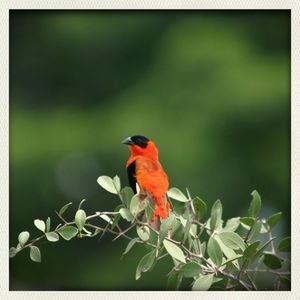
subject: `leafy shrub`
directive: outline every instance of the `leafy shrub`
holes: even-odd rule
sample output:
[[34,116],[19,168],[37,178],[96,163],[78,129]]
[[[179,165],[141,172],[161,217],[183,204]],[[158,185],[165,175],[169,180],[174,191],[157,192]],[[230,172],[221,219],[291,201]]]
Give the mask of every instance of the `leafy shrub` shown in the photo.
[[[70,240],[76,237],[83,238],[90,238],[108,232],[116,237],[113,239],[123,238],[128,239],[129,243],[123,253],[124,256],[137,244],[144,244],[146,253],[137,264],[135,279],[138,280],[144,273],[152,270],[158,262],[168,256],[172,258],[173,266],[168,275],[167,290],[179,290],[183,279],[189,281],[193,290],[250,290],[265,289],[264,283],[258,280],[260,273],[267,273],[271,276],[275,290],[290,289],[290,237],[284,238],[275,248],[272,230],[281,218],[281,212],[274,214],[266,219],[260,218],[261,198],[257,190],[251,193],[252,197],[247,216],[231,218],[224,222],[222,218],[223,207],[221,201],[217,200],[209,211],[205,202],[198,197],[192,198],[188,190],[186,195],[176,188],[171,188],[168,192],[168,196],[172,209],[169,216],[166,220],[161,220],[159,230],[152,226],[153,211],[148,196],[143,200],[128,187],[122,188],[118,175],[113,178],[102,176],[97,179],[100,186],[109,192],[117,195],[121,202],[113,212],[96,212],[88,217],[81,207],[85,200],[81,201],[73,220],[69,221],[65,220],[64,213],[72,203],[66,204],[56,213],[62,223],[51,229],[51,220],[48,216],[46,221],[35,219],[34,226],[43,233],[36,238],[29,241],[30,236],[29,232],[24,231],[19,234],[17,247],[10,247],[9,255],[12,257],[29,247],[31,260],[35,262],[41,262],[41,253],[36,244],[43,239],[53,242],[59,241],[60,237],[66,240]],[[96,224],[99,217],[108,223],[104,228]],[[119,222],[123,218],[128,224],[127,229],[121,229]]]

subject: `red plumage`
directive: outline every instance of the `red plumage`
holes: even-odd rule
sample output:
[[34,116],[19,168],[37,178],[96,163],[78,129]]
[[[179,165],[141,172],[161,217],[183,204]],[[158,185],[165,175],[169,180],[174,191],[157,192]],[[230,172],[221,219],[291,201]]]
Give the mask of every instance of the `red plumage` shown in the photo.
[[123,141],[123,143],[128,144],[131,154],[126,165],[128,171],[129,181],[133,189],[135,190],[133,184],[136,180],[140,188],[141,194],[145,193],[153,197],[155,203],[154,212],[154,216],[165,220],[168,217],[170,209],[170,205],[166,198],[169,185],[168,177],[162,167],[159,161],[159,154],[157,148],[153,142],[142,136],[133,136]]

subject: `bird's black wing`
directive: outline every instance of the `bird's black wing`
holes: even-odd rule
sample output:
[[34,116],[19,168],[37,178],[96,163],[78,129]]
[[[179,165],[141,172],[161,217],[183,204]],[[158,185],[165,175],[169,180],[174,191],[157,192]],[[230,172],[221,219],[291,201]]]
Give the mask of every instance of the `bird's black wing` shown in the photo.
[[136,192],[136,179],[135,175],[136,171],[136,165],[134,160],[127,168],[127,172],[129,184],[132,189],[136,195],[137,190]]

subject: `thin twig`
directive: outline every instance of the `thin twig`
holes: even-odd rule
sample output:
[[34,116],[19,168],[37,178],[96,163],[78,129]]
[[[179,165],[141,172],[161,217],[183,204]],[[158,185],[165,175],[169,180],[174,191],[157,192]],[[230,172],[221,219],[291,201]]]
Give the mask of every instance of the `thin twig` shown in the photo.
[[245,269],[246,272],[263,272],[272,273],[280,276],[281,275],[290,275],[291,273],[292,272],[277,271],[270,269]]
[[113,240],[114,242],[116,240],[123,235],[124,237],[124,234],[133,228],[136,224],[137,223],[132,223],[134,224],[130,224],[132,225],[130,226],[126,229],[118,234]]

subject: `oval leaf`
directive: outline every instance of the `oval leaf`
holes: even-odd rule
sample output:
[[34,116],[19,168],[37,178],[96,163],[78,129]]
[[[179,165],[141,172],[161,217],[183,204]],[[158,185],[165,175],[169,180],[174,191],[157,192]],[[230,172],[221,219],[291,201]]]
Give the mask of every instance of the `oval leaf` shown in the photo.
[[267,222],[270,228],[272,228],[277,224],[280,219],[282,215],[282,214],[283,213],[279,212],[275,214],[274,214],[267,219]]
[[99,215],[99,217],[106,221],[107,223],[112,224],[113,223],[110,217],[107,215],[101,214],[103,215]]
[[210,227],[213,232],[217,226],[216,225],[221,222],[222,216],[222,205],[220,200],[216,200],[211,209],[211,212]]
[[120,193],[124,204],[128,207],[130,206],[130,202],[133,196],[134,196],[134,192],[133,192],[132,188],[128,187],[124,187],[121,191]]
[[82,230],[83,226],[84,227],[86,220],[86,214],[84,210],[81,209],[77,211],[75,217],[75,222],[79,230]]
[[113,178],[113,182],[116,189],[118,193],[119,193],[121,189],[121,184],[120,179],[117,175]]
[[278,269],[282,267],[282,265],[280,259],[276,256],[272,254],[265,254],[264,256],[263,263],[268,267],[272,269]]
[[205,214],[207,210],[207,206],[205,202],[201,199],[199,197],[195,197],[192,201],[193,201],[193,203],[195,210],[197,220],[200,220]]
[[240,218],[238,217],[234,218],[232,218],[228,220],[227,220],[226,224],[224,228],[224,231],[237,231],[235,230],[239,227],[240,223]]
[[138,213],[142,211],[144,209],[141,206],[141,202],[139,198],[139,195],[136,194],[131,200],[130,205],[130,210],[131,214],[135,217]]
[[[235,265],[237,269],[241,269],[240,268],[238,261],[236,259],[237,255],[235,251],[231,248],[230,248],[224,244],[218,235],[215,235],[215,238],[219,245],[222,251],[227,258],[227,262],[230,261],[232,261],[233,265]],[[221,263],[224,264],[224,262]]]
[[137,229],[137,233],[141,240],[144,241],[148,241],[150,237],[150,229],[148,227],[144,226],[139,227],[138,225]]
[[11,258],[15,256],[18,252],[18,251],[15,247],[11,247],[9,250],[9,257]]
[[32,261],[37,262],[41,262],[41,254],[39,248],[36,246],[30,246],[30,257]]
[[72,203],[73,202],[69,202],[69,203],[63,206],[59,211],[59,215],[61,215],[62,217],[63,214],[68,208]]
[[183,276],[179,273],[175,273],[175,272],[169,275],[167,282],[166,290],[171,291],[175,291],[179,289]]
[[18,240],[21,246],[24,246],[28,240],[30,236],[29,232],[28,231],[24,231],[20,233],[18,237]]
[[178,246],[171,242],[165,239],[163,242],[164,245],[167,252],[174,258],[184,263],[186,262],[185,256],[182,250]]
[[255,254],[256,252],[256,250],[260,242],[261,241],[256,241],[254,242],[248,246],[246,248],[244,251],[244,256],[248,258],[249,258]]
[[203,275],[198,278],[194,283],[192,289],[194,291],[205,291],[209,289],[213,282],[213,274],[208,274],[210,275]]
[[51,221],[50,217],[48,217],[46,221],[46,231],[49,232],[50,231]]
[[186,196],[177,188],[174,187],[174,188],[169,189],[169,191],[167,193],[168,196],[173,199],[181,202],[188,202],[188,200]]
[[199,275],[202,270],[201,266],[198,263],[194,262],[190,262],[186,264],[180,269],[180,274],[181,272],[183,276],[188,278],[190,277],[194,277]]
[[36,219],[35,221],[34,219],[34,224],[40,231],[45,232],[46,226],[44,221],[42,220]]
[[48,241],[53,242],[57,242],[59,239],[59,235],[55,232],[48,232],[45,234]]
[[250,228],[254,225],[255,221],[255,219],[251,217],[242,217],[241,219],[240,217],[240,222],[243,227],[248,230],[250,230]]
[[135,244],[138,240],[139,242],[139,238],[135,238],[131,240],[130,241],[127,246],[124,252],[123,251],[123,255],[127,254],[132,248]]
[[99,177],[98,177],[97,181],[100,186],[107,191],[114,194],[118,194],[118,190],[116,189],[115,184],[113,180],[113,179],[108,176],[101,176]]
[[207,246],[207,252],[209,256],[216,266],[220,266],[222,264],[222,260],[223,254],[221,249],[217,241],[212,237],[210,237]]
[[133,216],[130,212],[129,209],[125,208],[121,208],[119,211],[119,212],[123,219],[125,219],[130,222],[133,220]]
[[250,204],[248,212],[250,217],[257,217],[259,215],[261,207],[261,198],[259,194],[255,189],[251,194],[253,199],[252,200]]
[[245,245],[244,241],[237,233],[229,231],[227,232],[224,231],[219,234],[219,236],[223,243],[228,247],[232,249],[237,250],[239,249],[244,250],[246,245]]
[[152,266],[155,260],[155,250],[152,251],[144,256],[140,261],[137,267],[136,274],[136,280],[138,280],[141,276],[142,272],[147,272]]
[[278,250],[281,252],[289,252],[291,249],[291,238],[289,237],[285,237],[287,238],[282,239],[279,244],[278,246]]
[[72,226],[65,226],[67,227],[60,228],[58,231],[58,232],[62,237],[62,238],[66,240],[70,240],[76,236],[78,232],[78,229],[76,227]]

